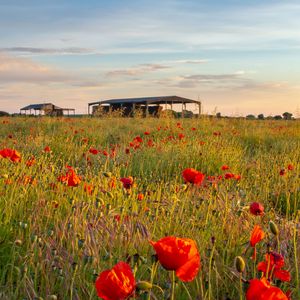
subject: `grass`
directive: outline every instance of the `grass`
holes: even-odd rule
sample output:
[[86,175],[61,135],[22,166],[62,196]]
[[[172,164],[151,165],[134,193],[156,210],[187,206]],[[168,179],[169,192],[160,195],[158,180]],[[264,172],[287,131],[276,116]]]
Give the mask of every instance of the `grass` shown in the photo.
[[[251,279],[255,273],[259,276],[251,257],[251,249],[247,249],[251,232],[255,224],[260,224],[268,236],[258,245],[257,262],[263,260],[268,246],[277,251],[278,244],[267,226],[272,219],[279,228],[280,249],[285,261],[285,268],[291,273],[292,281],[280,285],[283,291],[291,290],[293,299],[300,299],[299,270],[299,215],[300,121],[257,121],[214,119],[127,119],[119,118],[87,119],[58,119],[46,118],[6,118],[1,121],[0,133],[2,138],[0,148],[12,148],[21,153],[22,159],[21,163],[14,163],[7,159],[0,159],[0,299],[7,299],[74,299],[97,299],[94,281],[99,273],[120,261],[128,261],[134,271],[137,280],[151,281],[161,288],[153,288],[150,293],[142,293],[138,299],[168,299],[173,287],[176,299],[243,299],[248,285],[244,283],[241,290],[239,276],[234,267],[235,256],[243,256],[247,268],[242,275],[245,280]],[[191,238],[196,241],[201,257],[201,269],[194,281],[187,283],[178,281],[172,286],[172,275],[153,260],[154,251],[148,241],[156,240],[169,235]],[[209,176],[223,175],[227,172],[242,175],[240,180],[221,180],[216,184],[207,183],[200,187],[185,185],[181,173],[186,168],[194,168]],[[66,165],[71,165],[82,180],[78,187],[69,187],[57,181],[57,177],[66,172]],[[255,201],[262,203],[265,208],[265,214],[262,218],[249,214],[249,204]],[[119,178],[133,175],[136,184],[130,191],[123,189]],[[129,145],[136,136],[141,136],[144,142],[135,150]],[[87,193],[84,188],[85,183],[94,187],[93,194]],[[34,155],[36,163],[28,168],[25,163]],[[96,156],[88,152],[91,147],[101,150]],[[116,156],[104,156],[102,150],[110,153],[113,147]],[[229,165],[230,171],[221,171],[223,165]],[[279,173],[283,167],[287,171],[283,177]],[[144,200],[138,200],[138,193],[144,194]],[[32,178],[32,183],[26,182],[25,176]],[[50,146],[51,152],[43,151],[46,146]],[[293,166],[293,170],[286,169],[289,164]],[[147,145],[150,138],[154,146]],[[130,148],[130,154],[126,154],[126,148]],[[180,140],[179,134],[185,135]]]

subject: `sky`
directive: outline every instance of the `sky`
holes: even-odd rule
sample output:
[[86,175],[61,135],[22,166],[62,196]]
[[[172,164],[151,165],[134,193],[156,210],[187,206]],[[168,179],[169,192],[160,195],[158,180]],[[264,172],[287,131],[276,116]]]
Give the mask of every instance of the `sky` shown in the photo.
[[[0,0],[0,110],[17,113],[22,106],[35,103],[52,102],[58,106],[75,108],[77,113],[87,113],[87,102],[116,98],[175,95],[202,101],[204,113],[212,114],[216,112],[231,116],[243,116],[250,114],[276,115],[288,111],[300,118],[300,2],[296,0],[267,1],[263,0],[155,0],[151,1],[143,0],[68,0]],[[193,110],[193,105],[187,109]]]

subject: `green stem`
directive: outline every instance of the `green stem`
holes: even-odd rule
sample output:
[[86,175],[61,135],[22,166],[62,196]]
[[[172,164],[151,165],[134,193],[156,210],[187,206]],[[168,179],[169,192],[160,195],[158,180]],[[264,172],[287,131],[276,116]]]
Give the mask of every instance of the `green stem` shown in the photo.
[[170,300],[174,300],[175,298],[175,271],[172,271],[172,283],[171,296]]

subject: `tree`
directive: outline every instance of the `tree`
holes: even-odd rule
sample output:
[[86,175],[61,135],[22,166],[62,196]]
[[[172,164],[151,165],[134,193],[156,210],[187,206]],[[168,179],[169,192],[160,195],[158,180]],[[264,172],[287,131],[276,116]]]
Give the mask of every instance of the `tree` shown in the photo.
[[250,114],[246,116],[246,119],[250,120],[254,120],[255,118],[255,116],[251,114]]
[[282,116],[280,115],[275,115],[274,118],[276,120],[282,120]]
[[217,118],[221,118],[221,113],[219,111],[216,115]]
[[264,118],[265,118],[263,114],[259,114],[258,117],[259,120],[264,120]]
[[286,112],[282,114],[284,119],[287,120],[291,120],[292,119],[292,115],[294,114],[287,112]]

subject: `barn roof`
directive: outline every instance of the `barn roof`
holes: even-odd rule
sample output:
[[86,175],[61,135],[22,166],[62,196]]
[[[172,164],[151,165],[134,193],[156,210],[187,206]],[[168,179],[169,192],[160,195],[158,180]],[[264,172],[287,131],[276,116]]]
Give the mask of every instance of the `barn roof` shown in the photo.
[[200,103],[200,101],[198,101],[190,99],[177,96],[158,96],[154,97],[150,97],[130,98],[113,99],[98,101],[89,103],[89,105],[104,104],[123,104],[130,103],[147,104],[145,103],[152,104],[162,104],[169,103],[167,104],[174,103]]
[[31,104],[26,106],[20,109],[23,110],[40,110],[44,109],[45,106],[49,105],[53,105],[54,107],[54,109],[63,109],[59,107],[55,105],[54,105],[51,103],[43,103],[41,104]]

